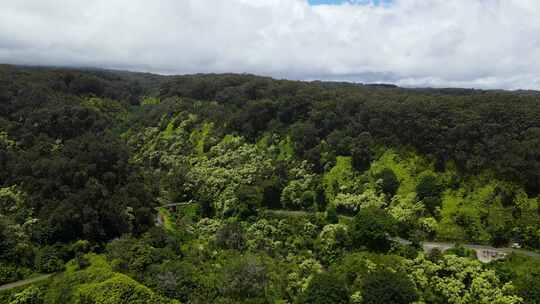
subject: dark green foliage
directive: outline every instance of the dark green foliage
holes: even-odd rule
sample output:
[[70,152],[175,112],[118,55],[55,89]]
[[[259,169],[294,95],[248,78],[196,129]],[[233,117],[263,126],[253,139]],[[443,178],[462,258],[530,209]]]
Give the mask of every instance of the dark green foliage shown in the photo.
[[300,122],[291,126],[291,137],[295,144],[295,151],[301,154],[306,153],[317,145],[319,141],[318,136],[318,131],[315,126],[311,123]]
[[418,300],[418,295],[415,289],[414,283],[408,278],[406,274],[385,269],[379,269],[367,276],[362,285],[361,291],[363,302],[361,303],[370,304],[386,304],[390,303],[401,304],[408,304]]
[[225,274],[220,292],[224,298],[227,298],[237,302],[243,299],[250,300],[260,299],[257,302],[265,298],[266,290],[270,284],[270,280],[268,268],[257,256],[244,256],[234,260],[225,266],[224,273]]
[[397,191],[400,185],[400,183],[395,174],[391,169],[386,168],[379,172],[375,175],[375,178],[381,180],[381,185],[380,185],[382,192],[386,194],[391,197],[396,194]]
[[351,149],[351,153],[352,165],[355,170],[362,172],[369,169],[374,157],[374,154],[371,148],[373,145],[373,140],[369,132],[362,132],[358,137],[357,141],[352,145]]
[[394,223],[390,216],[383,210],[375,208],[367,208],[365,209],[361,209],[355,217],[350,227],[350,233],[353,245],[353,246],[358,247],[364,246],[371,250],[378,251],[386,251],[390,249],[392,241],[388,238],[394,234]]
[[335,205],[331,205],[327,208],[326,213],[326,221],[331,224],[334,224],[339,222],[339,220],[337,212]]
[[261,189],[257,186],[253,186],[241,185],[236,192],[238,196],[240,203],[236,208],[230,209],[229,216],[237,215],[239,218],[244,219],[256,215],[257,209],[261,206],[263,199],[263,194]]
[[216,236],[216,245],[222,249],[243,250],[245,246],[245,239],[243,230],[240,224],[236,222],[232,222],[226,224],[217,231]]
[[428,259],[433,262],[437,262],[442,258],[443,254],[440,249],[436,248],[434,248],[430,250],[427,256]]
[[0,264],[0,285],[16,281],[21,279],[26,275],[25,270],[25,269],[17,265],[4,264]]
[[39,250],[36,254],[35,261],[35,267],[38,272],[45,273],[52,273],[62,271],[64,268],[64,263],[61,257],[61,254],[58,249],[53,246],[45,246]]
[[34,286],[30,286],[23,290],[22,292],[15,294],[12,301],[7,304],[43,304],[44,300],[41,292],[40,289]]
[[416,192],[418,196],[418,198],[422,200],[428,197],[436,197],[440,195],[441,189],[436,177],[432,175],[426,175],[421,177],[416,187]]
[[[191,303],[347,303],[361,300],[365,303],[408,303],[418,299],[414,285],[404,273],[413,269],[434,268],[416,255],[426,237],[487,242],[503,245],[515,239],[525,246],[540,247],[537,195],[540,191],[540,98],[533,94],[455,90],[418,90],[340,83],[284,81],[250,75],[199,75],[172,77],[120,72],[37,69],[0,66],[0,283],[21,279],[33,271],[54,272],[66,269],[41,289],[50,303],[171,303],[164,296]],[[537,301],[538,264],[510,260],[510,265],[495,266],[500,279],[515,282],[516,290],[530,303]],[[420,291],[423,301],[432,302],[431,293],[443,295],[446,281],[429,281],[450,274],[452,267],[424,275],[428,291]],[[432,262],[482,271],[479,262],[431,252],[428,257]],[[394,219],[399,223],[399,233],[413,241],[413,246],[391,244],[397,228]],[[356,217],[339,216],[334,204],[346,205]],[[192,203],[168,212],[157,205],[185,202]],[[496,279],[488,276],[489,282],[476,287],[501,288]],[[456,248],[449,253],[473,258],[466,248]],[[167,221],[155,227],[156,211]],[[30,290],[26,301],[33,301],[36,290]],[[105,252],[106,257],[93,255],[88,252]],[[471,282],[468,277],[463,289],[469,289]],[[282,205],[298,211],[279,210]],[[379,254],[391,250],[392,255]]]
[[154,266],[149,269],[145,282],[149,286],[155,289],[160,294],[167,297],[181,300],[183,303],[188,301],[190,295],[194,292],[197,287],[196,276],[196,267],[188,261],[168,261],[158,266]]
[[343,281],[335,274],[328,272],[323,272],[315,276],[310,283],[303,296],[301,303],[310,304],[325,304],[329,303],[338,304],[344,304],[349,303],[349,293]]
[[465,246],[457,244],[456,246],[445,251],[444,254],[454,254],[460,257],[466,257],[470,258],[475,259],[477,258],[476,251],[475,251],[472,249],[466,248]]
[[77,266],[77,269],[82,270],[80,269],[84,269],[90,265],[90,263],[87,258],[83,255],[79,254],[81,255],[76,255],[75,259],[74,260]]
[[440,195],[442,188],[434,175],[426,175],[421,177],[416,187],[416,192],[418,196],[418,199],[423,201],[424,205],[428,211],[433,215],[437,207],[441,207],[441,202]]
[[540,302],[540,261],[524,256],[515,254],[511,254],[507,259],[495,262],[491,266],[496,272],[503,282],[511,281],[517,289],[517,294],[524,298],[526,303],[536,304]]

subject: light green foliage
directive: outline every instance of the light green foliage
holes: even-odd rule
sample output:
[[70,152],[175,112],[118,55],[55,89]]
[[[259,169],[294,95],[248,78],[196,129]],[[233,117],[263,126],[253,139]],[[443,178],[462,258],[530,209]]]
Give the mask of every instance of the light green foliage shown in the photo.
[[179,303],[178,301],[172,300],[168,300],[157,295],[148,288],[142,285],[125,275],[121,274],[114,274],[112,277],[102,282],[84,284],[79,287],[78,292],[78,303],[83,304],[168,304]]
[[190,159],[192,166],[187,175],[188,184],[184,185],[187,189],[191,189],[201,197],[208,199],[213,202],[214,211],[221,215],[238,206],[240,202],[237,191],[241,185],[254,185],[259,181],[264,180],[270,177],[273,170],[273,166],[271,160],[267,158],[265,154],[259,152],[255,145],[246,144],[241,137],[226,136],[220,143],[212,147],[207,155]]
[[292,179],[283,190],[281,196],[281,202],[284,208],[289,209],[309,209],[314,202],[311,192],[313,191],[316,181],[316,175],[312,173],[310,168],[306,162],[302,162],[291,170]]
[[442,200],[441,221],[439,225],[438,236],[444,239],[457,240],[468,240],[480,242],[489,242],[490,236],[486,230],[485,224],[481,220],[482,217],[487,216],[488,209],[497,202],[496,189],[498,181],[483,182],[481,179],[476,179],[455,190],[450,189],[444,192],[442,196]]
[[409,193],[407,196],[403,197],[399,195],[394,196],[391,201],[390,205],[388,209],[389,214],[399,223],[406,223],[411,224],[417,221],[419,217],[423,214],[424,210],[423,204],[417,201],[415,193]]
[[7,132],[3,131],[0,131],[0,147],[4,147],[12,149],[16,147],[17,143],[17,142],[9,138]]
[[336,159],[336,163],[334,167],[324,175],[323,180],[323,185],[325,193],[326,200],[329,202],[333,201],[338,193],[345,193],[353,191],[354,183],[355,182],[354,175],[354,171],[352,167],[351,161],[351,157],[339,156]]
[[484,269],[481,263],[477,261],[452,255],[446,255],[437,263],[432,262],[424,258],[424,255],[420,255],[416,260],[407,262],[410,269],[410,274],[416,283],[418,290],[423,291],[423,301],[429,303],[434,300],[434,297],[445,303],[458,304],[487,304],[491,303],[508,304],[515,304],[522,303],[522,299],[514,295],[513,287],[510,283],[502,284],[494,271]]
[[0,216],[8,216],[12,217],[15,221],[19,222],[24,221],[31,220],[31,208],[28,208],[25,203],[26,201],[26,194],[21,190],[19,186],[14,185],[14,186],[0,188]]
[[389,148],[379,159],[373,162],[369,170],[370,175],[374,176],[385,169],[389,169],[393,171],[399,180],[400,184],[397,194],[404,196],[406,196],[410,193],[415,192],[416,185],[418,176],[426,170],[431,170],[431,166],[427,161],[417,154],[413,152],[405,152],[399,153]]
[[16,294],[13,300],[8,304],[40,304],[44,303],[44,302],[41,291],[37,287],[33,286],[32,286],[25,289],[21,292]]
[[431,239],[433,238],[438,230],[438,223],[436,219],[432,217],[423,217],[418,220],[418,226],[420,231],[423,232],[426,237],[426,238]]
[[160,104],[161,100],[158,98],[156,97],[146,96],[144,97],[143,97],[141,101],[141,105],[155,105]]
[[329,264],[337,260],[346,248],[350,246],[350,238],[347,226],[342,224],[330,224],[325,226],[324,226],[317,240],[317,247],[321,260],[326,263]]
[[286,161],[292,159],[294,156],[294,145],[290,136],[286,136],[283,140],[279,141],[278,145],[278,149],[279,153],[277,157],[277,160],[282,160]]
[[161,123],[163,130],[156,127],[149,127],[135,134],[131,134],[127,139],[129,144],[134,148],[136,152],[132,157],[132,162],[148,167],[158,165],[161,167],[167,167],[172,166],[182,161],[185,157],[193,152],[194,148],[192,144],[188,139],[192,131],[196,126],[198,119],[196,115],[183,113],[177,113],[172,118],[162,117]]
[[83,270],[79,270],[74,260],[66,264],[66,270],[60,275],[56,276],[45,285],[45,295],[44,293],[45,303],[77,303],[78,299],[75,295],[80,286],[87,283],[98,282],[104,281],[112,277],[114,273],[103,255],[90,254],[85,256],[91,265]]
[[368,189],[361,194],[339,193],[334,199],[334,204],[338,210],[338,211],[342,213],[355,214],[362,208],[367,208],[371,207],[380,208],[386,204],[384,195],[376,193],[374,189]]
[[289,261],[292,265],[296,266],[293,271],[289,273],[288,277],[288,281],[287,292],[293,298],[304,292],[315,275],[323,271],[323,267],[316,259],[312,258],[306,258],[298,256],[291,256]]
[[193,225],[193,231],[201,240],[212,241],[214,240],[216,233],[222,226],[222,222],[218,219],[207,218],[203,218]]
[[160,297],[146,287],[123,274],[115,273],[107,262],[104,256],[91,254],[85,256],[90,265],[81,271],[74,260],[67,264],[65,272],[61,275],[54,277],[45,287],[45,291],[44,298],[46,303],[100,304],[115,303],[178,303],[178,302],[165,299]]
[[[196,202],[207,202],[218,215],[230,214],[232,210],[239,209],[239,205],[253,202],[244,202],[237,191],[243,186],[255,186],[261,181],[268,179],[273,171],[273,165],[271,159],[255,145],[246,143],[243,138],[230,135],[225,136],[216,144],[212,146],[215,141],[212,134],[213,124],[207,123],[199,124],[197,116],[189,114],[178,114],[168,121],[164,120],[165,129],[161,132],[149,128],[142,139],[134,139],[132,143],[138,147],[138,152],[134,158],[134,162],[151,163],[158,163],[154,173],[161,177],[163,186],[159,188],[161,193],[157,200],[163,203],[177,202],[184,199],[185,194],[189,193]],[[176,180],[175,184],[168,183]]]
[[205,145],[208,144],[208,139],[211,133],[213,127],[213,123],[204,123],[200,129],[194,129],[190,135],[190,141],[193,145],[195,148],[196,153],[200,155],[204,154],[205,150]]
[[189,130],[193,128],[198,119],[196,115],[192,114],[188,114],[187,117],[182,114],[178,114],[173,117],[167,124],[165,130],[162,132],[161,137],[162,139],[169,140],[175,139],[176,140],[181,139],[183,143],[186,141]]
[[282,242],[278,240],[279,234],[279,230],[266,219],[261,219],[250,226],[247,230],[247,247],[250,251],[254,252],[261,251],[271,254],[283,246]]
[[516,254],[512,254],[506,259],[497,261],[489,265],[491,269],[494,269],[502,281],[511,281],[516,288],[516,291],[519,296],[523,297],[526,303],[540,303],[540,260],[522,255]]
[[527,246],[536,247],[540,246],[540,218],[538,215],[538,210],[540,210],[540,197],[530,197],[520,188],[516,193],[514,200],[514,202],[521,215],[517,229],[516,229],[522,237],[524,242]]

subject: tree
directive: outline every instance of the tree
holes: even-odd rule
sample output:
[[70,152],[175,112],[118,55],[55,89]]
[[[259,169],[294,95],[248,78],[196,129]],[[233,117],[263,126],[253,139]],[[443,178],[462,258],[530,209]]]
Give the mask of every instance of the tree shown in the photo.
[[370,147],[371,147],[373,141],[371,137],[371,134],[367,132],[362,132],[358,137],[358,138],[353,145],[352,150],[351,148],[352,165],[354,169],[360,172],[367,170],[370,166],[373,159],[373,152]]
[[434,175],[429,174],[421,177],[416,187],[416,191],[418,199],[422,200],[427,210],[432,214],[434,214],[436,209],[437,208],[441,207],[441,201],[440,197],[441,187],[437,179]]
[[38,272],[47,273],[52,273],[62,271],[64,267],[64,262],[60,257],[60,253],[58,249],[52,246],[45,246],[38,251],[35,258],[35,267]]
[[394,227],[394,222],[392,219],[384,210],[376,208],[366,208],[361,210],[354,218],[350,228],[350,233],[353,244],[353,246],[359,247],[364,246],[371,250],[378,251],[385,251],[389,250],[392,242],[388,237],[395,234]]
[[263,299],[270,284],[270,277],[268,268],[261,258],[251,255],[246,256],[241,256],[229,261],[223,270],[224,277],[219,288],[222,295],[226,298],[234,300],[238,302],[244,299]]
[[331,264],[336,261],[339,257],[346,249],[350,248],[350,237],[346,226],[342,224],[329,224],[324,227],[319,235],[315,245],[319,256],[321,260],[327,264]]
[[515,287],[510,283],[502,283],[494,271],[486,268],[481,262],[468,258],[459,257],[452,254],[443,256],[434,262],[427,260],[422,253],[417,258],[411,261],[406,261],[408,272],[413,279],[422,298],[427,303],[448,303],[481,304],[497,303],[506,304],[516,304],[523,303],[523,299],[515,295]]
[[318,274],[312,279],[301,300],[300,303],[307,304],[326,304],[330,303],[335,304],[345,304],[349,303],[349,293],[343,280],[338,276],[330,272],[323,272]]
[[335,205],[331,204],[332,205],[329,205],[326,211],[326,221],[330,224],[335,224],[339,222],[339,220],[337,212]]
[[224,249],[243,250],[245,246],[245,239],[244,235],[243,230],[240,224],[236,222],[232,222],[226,224],[217,231],[216,236],[216,242],[217,246]]
[[41,292],[38,287],[32,286],[23,290],[22,292],[15,294],[14,299],[8,304],[40,304],[44,303],[44,301]]
[[414,302],[418,299],[418,295],[416,291],[414,283],[408,278],[406,274],[386,269],[379,269],[372,273],[371,273],[365,278],[361,288],[361,293],[364,304],[386,304],[390,303],[397,304],[406,304]]
[[395,174],[391,169],[387,168],[385,168],[380,172],[375,175],[375,179],[381,180],[381,185],[380,185],[382,192],[386,194],[390,197],[394,196],[397,192],[398,189],[400,185],[400,183]]
[[240,219],[245,219],[253,215],[257,215],[257,209],[261,206],[263,198],[263,194],[261,189],[257,186],[245,185],[241,185],[237,188],[236,193],[238,200],[238,204],[231,209],[226,215],[233,214],[238,215]]

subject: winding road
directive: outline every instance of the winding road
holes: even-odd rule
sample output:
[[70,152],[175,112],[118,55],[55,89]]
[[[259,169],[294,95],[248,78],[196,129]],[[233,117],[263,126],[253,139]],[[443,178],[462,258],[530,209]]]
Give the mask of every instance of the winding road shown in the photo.
[[45,280],[52,276],[54,274],[45,274],[36,277],[22,280],[3,285],[0,286],[0,291],[8,290],[30,284]]
[[[538,253],[526,250],[507,247],[503,247],[499,248],[490,246],[474,244],[460,244],[462,246],[475,251],[479,261],[486,263],[506,257],[508,254],[513,253],[520,254],[540,260],[540,254]],[[422,243],[423,250],[428,253],[434,249],[437,249],[443,252],[454,247],[459,244],[448,242],[433,242],[427,241]],[[265,212],[283,216],[303,216],[316,214],[318,213],[323,214],[323,212],[292,211],[288,210],[265,210]],[[191,202],[187,203],[171,204],[158,207],[158,215],[155,223],[160,226],[164,226],[165,219],[165,215],[160,212],[159,208],[168,208],[192,204]],[[398,237],[396,238],[392,238],[392,240],[404,245],[409,245],[413,242]],[[354,217],[342,215],[339,215],[340,218],[350,220]]]
[[[499,248],[490,246],[474,244],[458,244],[464,247],[475,251],[479,261],[486,263],[503,258],[509,254],[512,253],[520,254],[540,260],[540,254],[538,253],[526,250],[507,247],[503,247]],[[427,241],[422,243],[422,247],[425,252],[429,252],[434,249],[437,249],[441,251],[445,251],[455,247],[458,243],[444,242],[431,242]],[[312,214],[314,213],[303,211],[273,210],[268,210],[266,211],[278,215],[303,216]],[[404,245],[411,245],[410,241],[400,238],[393,238],[393,240]],[[344,218],[349,220],[353,218],[349,216],[339,215],[340,218]]]

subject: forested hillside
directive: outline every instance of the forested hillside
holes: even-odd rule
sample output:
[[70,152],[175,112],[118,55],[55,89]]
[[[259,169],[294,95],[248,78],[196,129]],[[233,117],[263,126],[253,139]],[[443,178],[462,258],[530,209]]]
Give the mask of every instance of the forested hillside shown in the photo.
[[[50,279],[31,285],[0,291],[0,303],[414,303],[540,303],[540,260],[517,254],[484,265],[476,259],[474,253],[459,245],[445,252],[423,252],[421,242],[430,241],[489,245],[499,247],[519,246],[532,252],[540,250],[540,93],[524,91],[491,91],[456,89],[405,89],[387,85],[292,81],[237,74],[170,76],[111,71],[0,66],[0,285],[45,273],[55,273]],[[396,241],[398,237],[412,241],[410,246]]]

